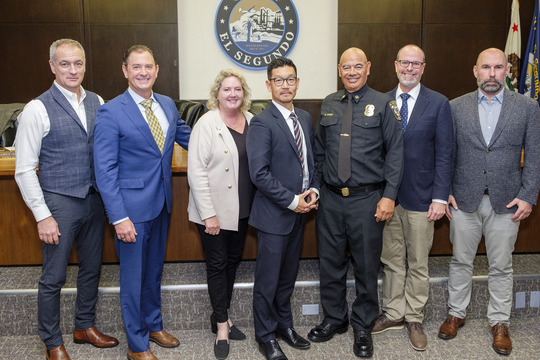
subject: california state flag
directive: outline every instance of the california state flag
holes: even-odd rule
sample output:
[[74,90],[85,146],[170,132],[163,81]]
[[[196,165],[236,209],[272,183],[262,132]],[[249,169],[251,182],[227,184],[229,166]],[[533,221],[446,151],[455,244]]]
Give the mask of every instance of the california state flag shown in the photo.
[[520,68],[521,62],[520,55],[521,57],[521,31],[518,0],[513,0],[512,4],[511,19],[508,35],[504,52],[511,67],[509,75],[506,78],[506,87],[512,91],[519,91]]

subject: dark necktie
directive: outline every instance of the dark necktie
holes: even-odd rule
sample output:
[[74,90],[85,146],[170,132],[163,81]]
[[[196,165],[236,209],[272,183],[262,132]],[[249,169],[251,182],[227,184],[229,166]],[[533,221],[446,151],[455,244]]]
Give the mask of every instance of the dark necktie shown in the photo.
[[303,173],[304,171],[304,157],[302,145],[302,141],[300,129],[296,115],[292,112],[291,111],[290,117],[293,123],[294,136],[297,152],[301,162]]
[[352,117],[352,95],[348,93],[348,102],[346,110],[343,117],[338,154],[338,178],[344,183],[350,178],[351,174],[351,139]]
[[400,111],[400,115],[403,133],[405,133],[407,125],[408,115],[408,105],[407,101],[410,96],[410,95],[406,93],[403,93],[400,95],[402,99],[402,105]]
[[145,108],[148,124],[150,128],[152,134],[161,152],[163,152],[163,149],[165,140],[161,126],[156,116],[151,108],[152,104],[152,98],[147,100],[141,101],[141,105]]

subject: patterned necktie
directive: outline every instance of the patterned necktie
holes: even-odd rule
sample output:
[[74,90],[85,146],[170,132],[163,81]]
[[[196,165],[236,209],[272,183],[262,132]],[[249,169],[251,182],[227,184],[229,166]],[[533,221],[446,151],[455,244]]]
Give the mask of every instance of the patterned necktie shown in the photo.
[[350,178],[351,174],[351,141],[352,119],[352,95],[348,93],[348,102],[346,110],[343,119],[339,145],[338,152],[338,178],[344,183]]
[[152,134],[161,152],[163,152],[163,149],[165,140],[161,126],[156,116],[152,110],[151,105],[152,107],[152,99],[148,99],[141,102],[140,104],[145,108],[148,124],[150,128]]
[[297,152],[301,162],[303,173],[305,169],[304,166],[304,156],[303,151],[301,134],[300,129],[296,115],[292,112],[291,111],[290,117],[293,123],[294,136]]
[[408,115],[408,105],[407,101],[410,96],[410,95],[406,93],[402,93],[400,96],[402,99],[402,105],[400,110],[400,114],[401,122],[403,133],[405,133],[407,125]]

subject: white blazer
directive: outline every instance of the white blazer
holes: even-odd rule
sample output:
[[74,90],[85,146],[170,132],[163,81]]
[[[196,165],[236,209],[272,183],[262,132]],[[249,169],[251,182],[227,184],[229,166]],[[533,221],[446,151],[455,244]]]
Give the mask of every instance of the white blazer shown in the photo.
[[[204,226],[204,220],[217,215],[221,229],[238,231],[239,211],[238,178],[239,166],[238,151],[234,140],[220,116],[218,110],[211,110],[203,115],[198,121],[194,127],[191,134],[188,149],[188,182],[190,187],[188,208],[189,220]],[[248,112],[243,112],[248,124],[253,115]]]

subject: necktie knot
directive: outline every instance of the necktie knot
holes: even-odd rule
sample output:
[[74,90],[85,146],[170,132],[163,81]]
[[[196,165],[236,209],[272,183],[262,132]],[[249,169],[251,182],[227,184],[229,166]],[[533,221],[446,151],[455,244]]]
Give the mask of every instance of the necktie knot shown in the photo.
[[152,99],[148,99],[146,100],[142,100],[140,104],[146,109],[151,109],[152,103]]
[[410,96],[411,95],[407,93],[403,93],[399,96],[401,96],[403,102],[407,101]]

